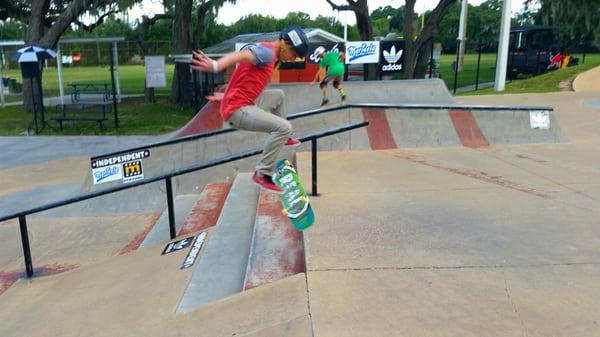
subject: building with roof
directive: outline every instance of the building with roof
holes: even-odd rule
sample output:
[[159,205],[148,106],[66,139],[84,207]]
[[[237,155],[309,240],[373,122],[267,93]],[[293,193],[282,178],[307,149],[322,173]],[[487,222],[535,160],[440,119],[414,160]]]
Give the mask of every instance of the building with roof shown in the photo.
[[[215,45],[203,49],[204,53],[213,58],[218,58],[236,50],[236,45],[241,45],[251,43],[267,42],[279,39],[279,32],[269,32],[267,33],[259,33],[241,34]],[[318,69],[318,65],[306,63],[305,67],[301,69],[295,69],[275,70],[272,78],[272,82],[311,82]],[[328,43],[342,43],[346,41],[342,38],[319,28],[305,28],[304,30],[311,44]],[[225,80],[227,81],[233,70],[232,68],[225,71]]]

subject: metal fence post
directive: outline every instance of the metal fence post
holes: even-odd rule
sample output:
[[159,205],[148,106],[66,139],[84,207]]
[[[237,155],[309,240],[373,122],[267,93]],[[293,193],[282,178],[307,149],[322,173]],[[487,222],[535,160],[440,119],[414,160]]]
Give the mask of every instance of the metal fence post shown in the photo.
[[172,181],[170,176],[165,179],[166,181],[167,204],[168,208],[169,225],[170,233],[170,239],[172,239],[176,237],[175,219],[174,210],[173,194],[172,187]]
[[478,49],[478,58],[477,63],[476,76],[475,91],[479,90],[478,89],[480,72],[481,50],[482,52],[481,42],[479,42]]
[[457,40],[457,49],[455,65],[454,70],[455,72],[454,77],[454,81],[453,94],[456,94],[457,88],[458,71],[459,67],[459,62],[461,43],[462,41],[458,39]]
[[314,138],[311,141],[311,148],[312,176],[312,196],[316,196],[318,195],[317,188],[317,140],[318,139]]
[[31,256],[30,247],[27,228],[26,219],[25,215],[20,215],[19,218],[20,231],[22,240],[22,244],[27,277],[32,277],[33,273],[32,261]]

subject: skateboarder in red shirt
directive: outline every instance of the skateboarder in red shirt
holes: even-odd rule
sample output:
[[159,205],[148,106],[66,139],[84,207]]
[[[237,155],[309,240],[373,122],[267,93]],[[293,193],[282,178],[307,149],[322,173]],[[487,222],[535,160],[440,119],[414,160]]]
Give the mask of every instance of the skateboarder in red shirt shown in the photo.
[[[236,129],[269,133],[263,151],[252,180],[263,188],[276,193],[282,193],[281,189],[273,183],[272,176],[276,163],[277,156],[283,146],[296,146],[300,144],[299,140],[291,138],[292,126],[285,118],[285,110],[284,93],[280,90],[264,90],[270,80],[274,68],[281,62],[289,62],[306,55],[308,48],[308,39],[300,26],[292,25],[282,30],[279,39],[271,42],[263,42],[259,44],[248,44],[239,51],[230,53],[217,60],[213,60],[200,51],[194,51],[191,69],[207,72],[220,72],[233,65],[238,64],[222,97],[215,96],[214,99],[221,99],[220,111],[223,119]],[[269,109],[272,113],[264,111]]]

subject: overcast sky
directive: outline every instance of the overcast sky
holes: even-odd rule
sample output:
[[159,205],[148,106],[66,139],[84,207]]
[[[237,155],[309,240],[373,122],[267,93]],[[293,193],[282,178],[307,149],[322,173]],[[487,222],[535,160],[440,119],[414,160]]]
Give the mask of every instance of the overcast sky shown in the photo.
[[[283,18],[290,12],[296,12],[300,11],[309,14],[313,20],[319,15],[337,17],[342,24],[347,18],[349,25],[354,25],[355,21],[353,13],[349,12],[337,12],[332,10],[330,5],[324,0],[237,0],[237,5],[232,5],[226,4],[219,12],[218,22],[224,24],[229,25],[250,14],[270,15],[276,18]],[[144,0],[142,4],[129,12],[131,21],[144,14],[154,14],[163,12],[160,0]],[[368,0],[370,12],[380,7],[389,5],[396,8],[404,4],[404,0]],[[418,13],[433,9],[439,1],[435,0],[417,0],[415,8]],[[511,9],[513,14],[522,9],[524,0],[511,0]],[[474,5],[478,5],[485,0],[469,0],[469,4]],[[348,2],[344,0],[333,0],[334,3],[341,5]]]

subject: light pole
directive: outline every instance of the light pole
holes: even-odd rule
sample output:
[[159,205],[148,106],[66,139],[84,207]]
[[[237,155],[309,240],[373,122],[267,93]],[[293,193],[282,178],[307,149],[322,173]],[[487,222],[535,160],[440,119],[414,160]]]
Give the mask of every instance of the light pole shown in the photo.
[[507,65],[509,43],[511,4],[511,0],[503,0],[503,5],[500,29],[498,53],[494,89],[496,91],[504,91],[506,79]]

